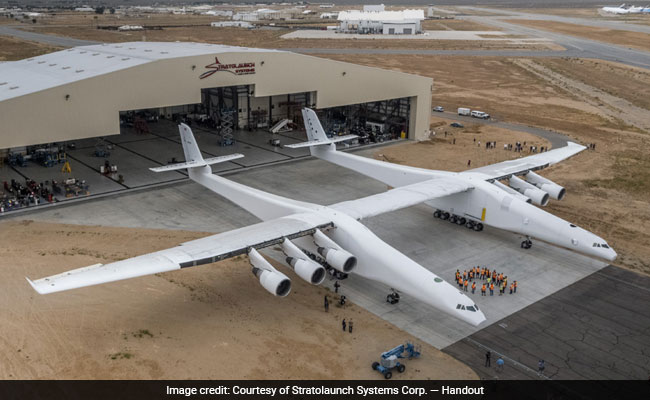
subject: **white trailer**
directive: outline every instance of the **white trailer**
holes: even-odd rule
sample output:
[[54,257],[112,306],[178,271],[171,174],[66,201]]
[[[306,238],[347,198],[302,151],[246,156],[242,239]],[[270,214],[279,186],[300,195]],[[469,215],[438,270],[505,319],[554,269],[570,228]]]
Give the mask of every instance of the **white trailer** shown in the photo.
[[458,115],[462,115],[469,116],[471,112],[472,111],[468,108],[458,108]]

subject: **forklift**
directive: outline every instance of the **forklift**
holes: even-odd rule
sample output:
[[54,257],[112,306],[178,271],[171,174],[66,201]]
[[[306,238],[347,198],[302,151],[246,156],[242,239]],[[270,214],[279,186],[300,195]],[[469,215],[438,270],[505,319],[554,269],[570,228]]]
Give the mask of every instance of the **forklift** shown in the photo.
[[385,379],[391,379],[392,375],[392,370],[396,368],[399,373],[404,373],[406,366],[397,360],[400,359],[409,358],[407,359],[419,358],[421,354],[420,349],[416,347],[413,343],[407,342],[396,347],[381,354],[381,362],[373,362],[372,369],[381,373]]

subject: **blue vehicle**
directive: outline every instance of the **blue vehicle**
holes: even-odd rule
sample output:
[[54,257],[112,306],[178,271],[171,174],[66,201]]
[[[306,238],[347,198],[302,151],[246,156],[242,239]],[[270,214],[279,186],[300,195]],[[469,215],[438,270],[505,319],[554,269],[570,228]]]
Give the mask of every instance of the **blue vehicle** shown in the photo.
[[372,369],[378,371],[383,375],[385,379],[390,379],[392,376],[392,370],[396,368],[399,373],[404,373],[406,366],[398,361],[398,359],[409,358],[407,359],[419,358],[421,354],[413,343],[407,342],[381,354],[381,363],[375,361],[372,365]]

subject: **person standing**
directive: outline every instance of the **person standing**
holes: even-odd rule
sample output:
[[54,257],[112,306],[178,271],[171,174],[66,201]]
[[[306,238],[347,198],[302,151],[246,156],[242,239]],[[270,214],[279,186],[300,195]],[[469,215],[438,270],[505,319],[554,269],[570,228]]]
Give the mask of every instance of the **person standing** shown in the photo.
[[337,295],[340,287],[339,281],[337,280],[334,285],[335,291],[336,294],[337,292]]
[[491,352],[488,350],[485,355],[485,367],[490,367],[491,365]]
[[346,329],[346,321],[344,318],[342,321],[342,329],[345,333]]
[[538,363],[538,374],[542,376],[545,368],[545,362],[542,358]]
[[494,288],[494,283],[490,284],[490,296],[493,296]]
[[353,322],[351,318],[348,325],[349,333],[351,334],[353,331]]
[[327,295],[325,295],[324,298],[324,307],[326,312],[328,312],[329,306],[329,301]]
[[497,370],[502,371],[503,371],[504,365],[504,361],[500,356],[496,363],[497,365]]
[[513,283],[514,287],[514,293],[516,293],[517,289],[517,282],[516,279]]
[[481,294],[482,296],[486,296],[486,285],[484,282],[481,289]]
[[467,293],[468,289],[468,285],[469,281],[467,280],[465,280],[464,283],[464,291],[466,291]]
[[476,293],[475,292],[476,286],[476,282],[473,282],[472,285],[471,290],[472,288],[472,294]]

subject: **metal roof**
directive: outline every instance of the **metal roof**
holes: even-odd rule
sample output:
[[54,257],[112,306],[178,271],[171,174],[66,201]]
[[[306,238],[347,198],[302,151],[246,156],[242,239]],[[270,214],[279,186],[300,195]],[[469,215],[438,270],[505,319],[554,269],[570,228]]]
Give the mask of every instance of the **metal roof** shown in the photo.
[[338,21],[365,21],[388,22],[402,22],[422,20],[425,18],[423,10],[415,10],[411,9],[411,10],[371,12],[366,12],[357,10],[345,11],[341,11],[338,16]]
[[276,52],[276,50],[250,48],[200,43],[178,42],[129,42],[123,43],[82,46],[14,62],[0,63],[0,101],[6,100],[39,91],[128,68],[160,60],[185,57],[238,52]]

